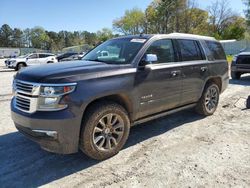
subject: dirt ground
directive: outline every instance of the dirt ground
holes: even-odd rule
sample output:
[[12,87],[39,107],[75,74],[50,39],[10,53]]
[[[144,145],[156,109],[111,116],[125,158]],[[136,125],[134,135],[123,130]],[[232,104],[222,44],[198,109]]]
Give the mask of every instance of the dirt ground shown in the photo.
[[124,149],[117,155],[105,161],[99,162],[90,159],[80,152],[76,154],[68,155],[60,155],[49,153],[43,150],[36,144],[17,132],[11,119],[10,114],[11,86],[14,71],[0,67],[0,172],[0,187],[35,187],[39,186],[52,187],[250,187],[250,110],[245,109],[245,101],[250,92],[250,75],[246,75],[239,81],[234,81],[230,80],[230,84],[227,90],[221,95],[220,104],[216,113],[212,116],[204,118],[196,114],[192,111],[186,111],[182,112],[132,128],[129,139]]

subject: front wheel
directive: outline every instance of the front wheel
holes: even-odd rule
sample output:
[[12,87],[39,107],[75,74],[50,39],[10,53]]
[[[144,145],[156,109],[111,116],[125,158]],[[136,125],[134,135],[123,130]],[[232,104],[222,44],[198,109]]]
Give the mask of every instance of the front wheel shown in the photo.
[[121,106],[115,103],[100,103],[91,107],[86,114],[83,121],[81,133],[80,138],[80,149],[88,156],[97,160],[103,160],[111,157],[118,153],[122,148],[126,142],[129,134],[130,126],[130,122],[128,116],[128,114],[125,109]]
[[16,68],[15,70],[18,71],[25,67],[24,63],[19,63]]
[[216,111],[219,101],[219,94],[220,94],[218,86],[215,84],[207,84],[203,92],[202,96],[199,101],[196,107],[196,110],[199,114],[207,116],[211,115]]

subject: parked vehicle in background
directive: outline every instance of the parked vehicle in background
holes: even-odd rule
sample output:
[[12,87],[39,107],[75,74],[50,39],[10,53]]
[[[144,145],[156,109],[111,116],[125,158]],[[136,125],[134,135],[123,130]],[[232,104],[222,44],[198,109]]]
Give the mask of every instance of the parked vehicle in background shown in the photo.
[[59,55],[56,57],[58,61],[59,62],[66,58],[70,57],[71,56],[79,54],[75,52],[66,52],[68,53],[64,53],[60,55]]
[[79,60],[79,57],[77,53],[76,55],[72,55],[68,57],[61,59],[60,62],[67,61],[74,61]]
[[5,63],[6,67],[15,69],[17,71],[24,67],[36,65],[46,64],[49,63],[53,63],[57,62],[57,60],[54,54],[48,53],[31,53],[33,54],[23,55],[25,56],[20,56],[16,58],[12,58],[5,61]]
[[250,73],[250,52],[241,52],[240,54],[236,55],[233,59],[231,66],[231,75],[232,79],[240,79],[241,75],[246,73]]
[[52,64],[24,70],[16,74],[13,84],[14,96],[11,103],[12,118],[18,130],[38,143],[46,150],[53,152],[65,154],[77,152],[79,148],[87,155],[98,160],[106,159],[118,153],[124,145],[129,135],[130,127],[148,121],[182,110],[194,107],[198,113],[207,116],[211,115],[216,111],[219,101],[220,94],[227,88],[229,79],[228,74],[228,65],[224,51],[220,43],[213,38],[194,35],[180,34],[175,34],[165,35],[145,35],[127,36],[109,40],[101,44],[85,55],[81,61]]
[[86,53],[87,52],[82,52],[78,54],[78,58],[79,60],[83,58]]

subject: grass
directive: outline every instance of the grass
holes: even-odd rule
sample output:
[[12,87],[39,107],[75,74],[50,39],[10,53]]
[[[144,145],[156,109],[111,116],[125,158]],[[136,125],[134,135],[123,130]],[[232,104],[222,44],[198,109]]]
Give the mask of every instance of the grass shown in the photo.
[[231,55],[227,55],[227,60],[230,65],[232,61],[233,60],[233,56]]

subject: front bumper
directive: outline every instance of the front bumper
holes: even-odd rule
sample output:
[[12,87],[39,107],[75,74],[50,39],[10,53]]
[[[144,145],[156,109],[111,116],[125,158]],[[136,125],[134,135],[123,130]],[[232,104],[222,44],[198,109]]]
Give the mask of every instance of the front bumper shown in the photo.
[[7,68],[15,68],[16,67],[16,63],[12,64],[14,63],[7,61],[6,60],[5,65]]
[[12,100],[11,107],[11,115],[17,129],[26,136],[32,140],[36,142],[44,149],[51,152],[63,154],[67,154],[74,153],[78,151],[79,136],[81,120],[81,117],[74,116],[72,112],[68,109],[56,112],[37,112],[30,114],[20,111],[15,108]]
[[231,67],[231,71],[234,72],[235,72],[250,73],[250,65],[232,65]]

